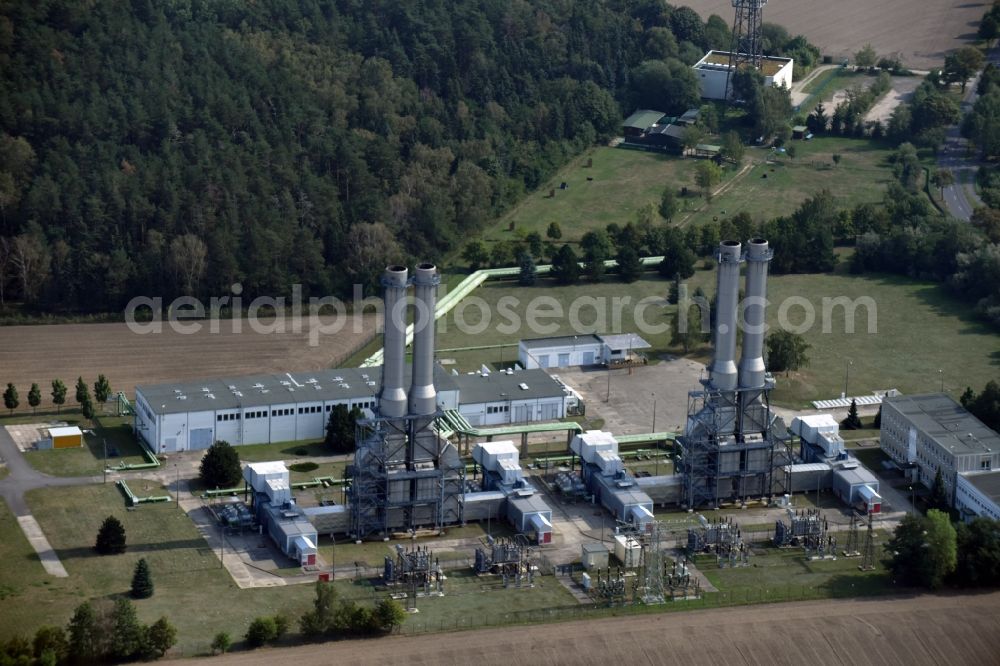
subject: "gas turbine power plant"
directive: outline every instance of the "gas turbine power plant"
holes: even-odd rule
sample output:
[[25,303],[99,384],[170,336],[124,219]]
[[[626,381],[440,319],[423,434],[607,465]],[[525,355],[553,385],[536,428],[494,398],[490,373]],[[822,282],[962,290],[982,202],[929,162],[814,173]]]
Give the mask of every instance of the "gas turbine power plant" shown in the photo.
[[[769,496],[784,479],[774,473],[791,462],[785,450],[787,430],[782,420],[771,412],[769,394],[775,383],[764,364],[763,353],[768,265],[774,255],[765,239],[750,239],[745,252],[738,241],[723,240],[718,249],[717,312],[714,330],[714,354],[708,378],[702,380],[704,389],[689,392],[686,433],[678,438],[679,466],[682,477],[681,504],[689,509],[705,506],[716,508],[723,501],[745,503],[747,499]],[[741,355],[738,368],[736,361],[740,266],[747,263],[745,300],[743,310],[744,329]]]
[[358,421],[355,459],[350,471],[353,482],[350,489],[351,527],[354,537],[359,540],[378,532],[385,538],[393,531],[414,531],[421,528],[439,532],[443,525],[462,522],[462,496],[464,492],[464,466],[454,445],[440,437],[433,427],[441,414],[437,404],[434,380],[434,317],[437,288],[441,280],[434,264],[418,264],[412,283],[415,288],[415,309],[413,357],[409,390],[404,386],[408,273],[404,266],[388,266],[383,277],[385,311],[384,318],[382,384],[375,418]]

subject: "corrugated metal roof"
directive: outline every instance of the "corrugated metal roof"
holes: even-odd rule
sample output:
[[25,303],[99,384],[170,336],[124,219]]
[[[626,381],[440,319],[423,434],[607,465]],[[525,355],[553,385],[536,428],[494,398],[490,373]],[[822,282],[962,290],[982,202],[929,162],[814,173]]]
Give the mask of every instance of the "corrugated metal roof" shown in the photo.
[[639,109],[632,114],[623,122],[623,126],[643,130],[655,124],[667,114],[661,111],[645,109]]
[[594,334],[583,334],[585,335],[567,336],[559,336],[540,338],[525,339],[520,341],[520,345],[528,349],[537,349],[577,345],[585,345],[600,344],[601,340],[600,337]]
[[[483,403],[561,397],[565,395],[564,388],[542,369],[519,370],[509,375],[503,372],[491,373],[486,377],[478,374],[451,376],[452,383],[459,392],[459,400],[462,405],[481,404]],[[527,385],[528,389],[521,389],[522,384]]]

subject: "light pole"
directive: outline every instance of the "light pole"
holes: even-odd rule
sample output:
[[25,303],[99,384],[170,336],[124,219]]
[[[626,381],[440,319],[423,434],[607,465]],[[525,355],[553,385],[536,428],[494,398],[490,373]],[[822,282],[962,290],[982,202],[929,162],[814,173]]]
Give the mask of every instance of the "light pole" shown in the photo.
[[915,505],[915,492],[914,487],[912,484],[908,487],[911,493],[911,515],[915,515],[916,510]]
[[849,359],[845,359],[845,382],[844,397],[845,399],[848,395],[849,371],[850,367],[854,363]]
[[653,398],[652,424],[652,428],[651,432],[654,433],[656,432],[656,415],[657,399],[655,393],[651,394]]
[[606,398],[605,402],[609,402],[610,400],[611,373],[611,363],[610,358],[607,362],[607,387]]
[[179,479],[179,468],[177,463],[174,463],[175,473],[175,504],[178,509],[179,507],[179,496],[180,492]]
[[940,382],[940,390],[943,394],[944,391],[943,374],[943,369],[938,370]]

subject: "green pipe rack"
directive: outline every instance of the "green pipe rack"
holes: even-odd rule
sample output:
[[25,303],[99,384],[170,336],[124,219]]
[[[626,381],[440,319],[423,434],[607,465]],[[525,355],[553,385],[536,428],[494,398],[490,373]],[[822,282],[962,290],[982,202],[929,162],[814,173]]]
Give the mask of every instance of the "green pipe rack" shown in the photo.
[[128,506],[133,507],[141,504],[150,503],[170,502],[173,498],[169,496],[157,496],[139,497],[135,495],[124,480],[117,480],[116,485],[124,497]]

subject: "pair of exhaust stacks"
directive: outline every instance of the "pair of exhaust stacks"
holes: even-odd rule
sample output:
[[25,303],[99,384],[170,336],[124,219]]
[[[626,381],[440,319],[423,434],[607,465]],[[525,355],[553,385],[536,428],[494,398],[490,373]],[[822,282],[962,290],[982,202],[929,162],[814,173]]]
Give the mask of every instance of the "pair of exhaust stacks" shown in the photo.
[[[385,306],[382,382],[379,404],[381,416],[389,418],[433,415],[436,411],[436,392],[433,381],[435,338],[434,313],[440,276],[432,263],[420,263],[410,280],[406,266],[393,265],[386,268],[382,278]],[[717,312],[714,341],[714,355],[710,370],[709,385],[718,391],[732,391],[738,389],[764,389],[766,380],[766,370],[763,358],[764,331],[768,265],[774,255],[766,239],[751,238],[744,252],[740,241],[725,240],[720,243],[716,256],[719,265],[717,279]],[[411,281],[415,289],[415,309],[412,376],[409,390],[404,386],[406,334],[406,291]],[[744,332],[741,357],[737,368],[736,351],[740,265],[744,260],[748,264],[745,283]]]

